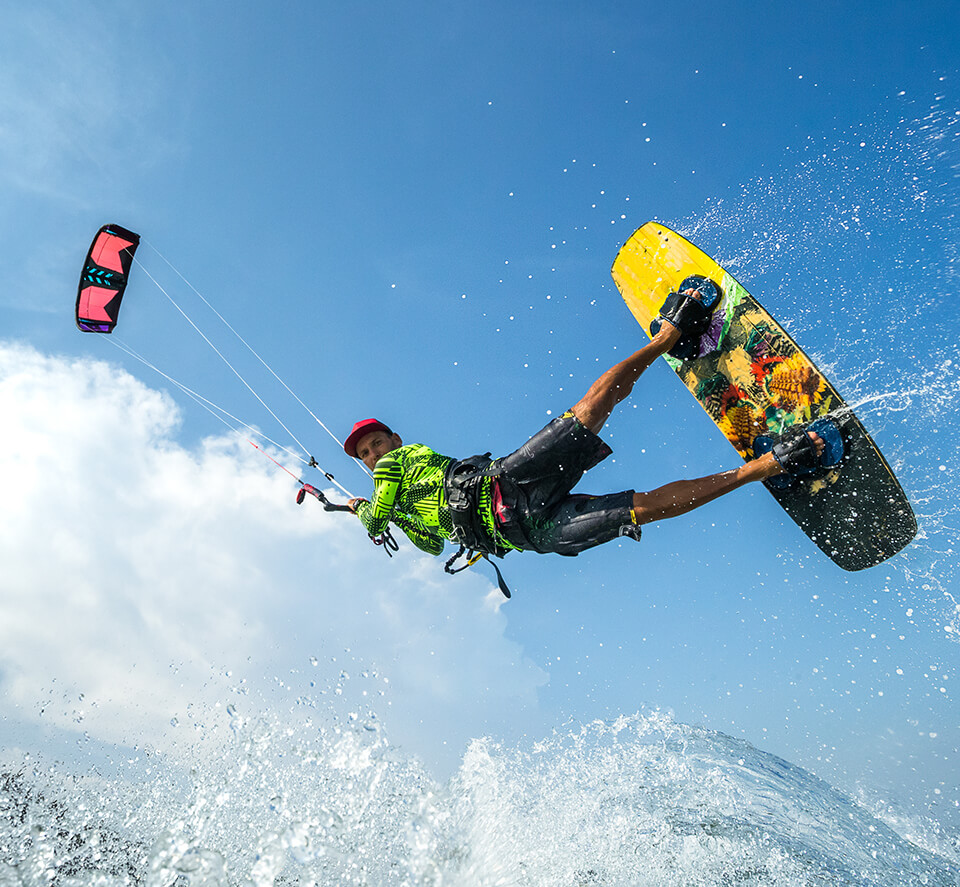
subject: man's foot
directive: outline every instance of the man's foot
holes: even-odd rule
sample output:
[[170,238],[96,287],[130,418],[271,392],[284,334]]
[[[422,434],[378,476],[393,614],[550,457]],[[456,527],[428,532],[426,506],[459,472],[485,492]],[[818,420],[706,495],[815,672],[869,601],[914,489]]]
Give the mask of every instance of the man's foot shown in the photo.
[[[787,473],[787,469],[776,459],[772,450],[769,450],[754,460],[755,463],[763,466],[763,479],[767,479],[780,476]],[[815,448],[818,459],[821,458],[825,448],[825,442],[816,431],[806,431]]]
[[679,327],[675,326],[671,321],[661,318],[660,326],[653,336],[652,343],[662,345],[662,352],[665,353],[672,349],[682,338],[682,332]]
[[[660,322],[660,329],[654,336],[654,341],[659,341],[668,346],[663,350],[668,351],[676,344],[680,341],[683,336],[681,328],[665,317],[662,316],[656,319]],[[680,291],[679,294],[702,302],[702,293],[697,289],[693,287],[688,288]]]
[[701,338],[709,327],[713,311],[720,299],[720,289],[706,277],[690,276],[683,281],[677,292],[670,293],[661,308],[659,316],[651,322],[650,331],[654,340],[663,329],[666,323],[674,330],[667,352],[679,359],[688,359],[698,356]]
[[838,466],[842,461],[845,454],[845,446],[839,426],[832,418],[822,417],[805,426],[795,426],[778,438],[762,435],[755,438],[752,445],[755,456],[762,458],[769,456],[779,467],[780,471],[766,478],[768,485],[775,489],[786,489],[795,478],[817,476]]

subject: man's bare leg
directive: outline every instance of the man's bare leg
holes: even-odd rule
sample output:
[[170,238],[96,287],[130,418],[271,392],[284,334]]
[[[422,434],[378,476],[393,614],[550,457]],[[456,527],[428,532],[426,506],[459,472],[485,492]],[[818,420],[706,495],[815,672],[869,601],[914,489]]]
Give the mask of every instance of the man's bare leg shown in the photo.
[[[684,514],[751,482],[764,480],[783,473],[783,468],[774,460],[773,453],[769,452],[733,470],[710,475],[696,480],[680,480],[648,492],[634,494],[633,504],[635,521],[639,525]],[[823,450],[824,442],[817,434],[809,432],[819,452]]]
[[[783,474],[783,469],[769,452],[735,469],[692,480],[680,480],[648,492],[634,494],[633,506],[636,524],[643,524],[684,514],[749,483]],[[613,408],[628,396],[642,373],[681,339],[681,332],[668,321],[664,321],[660,330],[649,343],[631,356],[613,367],[596,380],[583,398],[573,407],[572,412],[583,425],[595,433],[599,432],[612,412]],[[824,442],[817,434],[809,432],[819,452],[823,452]]]
[[681,332],[665,320],[661,329],[650,343],[610,369],[594,382],[584,397],[572,408],[572,412],[583,425],[595,433],[599,432],[617,404],[628,396],[642,373],[654,363],[656,359],[668,351],[680,340]]

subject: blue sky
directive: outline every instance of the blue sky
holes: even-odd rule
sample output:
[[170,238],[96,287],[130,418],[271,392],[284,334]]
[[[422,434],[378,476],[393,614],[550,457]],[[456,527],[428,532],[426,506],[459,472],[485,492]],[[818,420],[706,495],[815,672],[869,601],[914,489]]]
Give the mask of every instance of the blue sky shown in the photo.
[[[279,692],[334,692],[347,679],[401,747],[444,774],[455,767],[469,737],[538,738],[563,725],[653,708],[748,739],[845,787],[945,817],[956,815],[957,703],[956,504],[957,277],[958,23],[951,3],[675,4],[641,11],[635,4],[398,4],[362,14],[342,4],[167,3],[160,6],[63,3],[12,11],[0,39],[0,223],[2,263],[5,505],[0,607],[8,630],[0,670],[5,695],[0,745],[18,752],[66,742],[82,728],[104,743],[175,744],[186,710],[215,712],[242,679],[261,686],[266,710]],[[651,217],[687,232],[779,316],[853,404],[902,478],[919,514],[923,537],[900,558],[864,574],[841,574],[797,531],[763,489],[742,491],[699,512],[573,560],[511,555],[503,566],[515,598],[501,608],[487,572],[451,579],[409,547],[389,563],[345,517],[295,508],[291,481],[159,376],[101,340],[76,332],[71,314],[82,255],[99,225],[115,221],[144,235],[139,258],[197,322],[231,347],[240,368],[325,467],[358,496],[368,481],[302,409],[260,373],[160,257],[165,257],[228,318],[307,404],[342,438],[356,419],[376,414],[402,433],[452,455],[509,451],[575,400],[601,371],[644,341],[608,276],[617,248]],[[646,487],[735,465],[735,454],[664,365],[653,368],[604,430],[616,453],[582,485],[589,492]],[[164,371],[288,446],[280,430],[143,274],[131,284],[118,336]]]

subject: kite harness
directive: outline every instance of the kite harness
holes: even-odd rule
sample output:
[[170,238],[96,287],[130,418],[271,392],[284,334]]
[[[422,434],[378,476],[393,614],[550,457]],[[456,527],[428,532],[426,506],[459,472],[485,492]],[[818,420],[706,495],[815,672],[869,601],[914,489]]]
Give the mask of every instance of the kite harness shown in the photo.
[[[511,549],[500,547],[495,540],[491,540],[480,518],[476,506],[480,485],[488,478],[501,476],[501,470],[497,462],[491,459],[490,452],[451,463],[444,478],[444,488],[453,524],[453,541],[459,543],[459,549],[444,565],[445,572],[452,575],[472,566],[482,558],[488,561],[496,573],[499,587],[504,596],[509,599],[512,595],[497,565],[491,561],[489,555],[501,558]],[[453,566],[463,555],[467,558],[464,564],[458,567]]]

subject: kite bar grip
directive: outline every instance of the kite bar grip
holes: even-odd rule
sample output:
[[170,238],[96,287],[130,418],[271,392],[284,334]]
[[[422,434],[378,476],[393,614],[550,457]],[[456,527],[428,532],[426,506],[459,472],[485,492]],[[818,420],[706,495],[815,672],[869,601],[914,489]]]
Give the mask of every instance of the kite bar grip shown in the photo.
[[298,505],[302,505],[307,494],[309,494],[318,500],[323,506],[326,511],[340,511],[352,513],[353,510],[348,506],[342,505],[337,505],[330,502],[321,491],[309,484],[304,483],[299,491],[297,492],[296,501]]

